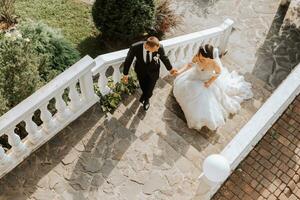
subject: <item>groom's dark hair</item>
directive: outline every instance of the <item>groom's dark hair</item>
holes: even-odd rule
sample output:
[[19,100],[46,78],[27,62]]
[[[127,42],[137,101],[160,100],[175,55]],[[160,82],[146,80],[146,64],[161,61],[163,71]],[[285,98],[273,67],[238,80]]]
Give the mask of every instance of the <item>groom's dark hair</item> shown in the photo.
[[159,41],[159,39],[157,37],[153,36],[152,36],[148,38],[146,42],[146,45],[152,48],[157,46],[158,48],[160,46]]

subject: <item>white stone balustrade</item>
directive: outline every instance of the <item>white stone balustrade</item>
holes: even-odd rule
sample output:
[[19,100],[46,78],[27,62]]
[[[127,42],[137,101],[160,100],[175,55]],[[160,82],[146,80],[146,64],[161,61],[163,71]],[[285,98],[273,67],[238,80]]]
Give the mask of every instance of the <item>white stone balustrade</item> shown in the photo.
[[[94,61],[90,56],[86,56],[54,79],[15,107],[0,117],[0,136],[4,135],[8,135],[8,142],[13,147],[6,151],[0,146],[0,178],[10,171],[35,150],[49,140],[56,134],[97,102],[99,98],[95,93],[93,83],[93,78],[97,78],[97,84],[102,95],[108,94],[110,90],[106,83],[108,83],[107,70],[112,67],[113,69],[112,78],[115,84],[121,80],[121,67],[129,49],[118,51],[98,56]],[[196,53],[200,45],[209,43],[224,50],[234,22],[228,19],[220,26],[202,31],[185,35],[170,39],[161,42],[165,48],[166,53],[175,67],[180,66],[185,62],[189,62]],[[24,122],[26,131],[29,132],[27,136],[21,140],[14,130],[20,122]],[[42,125],[38,126],[32,119],[33,113],[40,109],[41,115]],[[48,108],[49,102],[52,98],[56,100],[54,106],[57,111],[53,116]],[[68,102],[62,98],[65,91],[68,91]],[[162,76],[166,75],[166,70],[162,67]]]
[[[88,56],[86,56],[64,72],[12,109],[0,117],[0,136],[4,135],[8,135],[8,142],[11,146],[11,148],[5,152],[1,146],[0,149],[0,177],[1,177],[11,170],[27,156],[50,139],[57,133],[78,117],[85,111],[97,102],[100,98],[94,93],[91,69],[95,66],[94,60]],[[25,128],[28,135],[21,140],[19,135],[16,134],[14,130],[18,124],[23,121],[25,124]],[[38,126],[32,119],[33,113],[39,109],[41,114],[42,125]],[[55,100],[55,107],[57,111],[53,116],[48,108],[49,101],[54,98]],[[62,97],[63,93],[68,87],[69,91],[69,98],[68,106]],[[79,80],[80,84],[80,88],[81,94],[78,93],[76,86]]]
[[52,130],[55,129],[56,125],[56,120],[52,115],[48,109],[47,107],[48,105],[48,101],[46,104],[42,105],[40,109],[41,113],[41,119],[43,122],[43,130],[47,132],[47,133],[51,133]]
[[66,119],[72,115],[72,112],[71,112],[69,107],[67,106],[65,101],[63,99],[63,95],[64,91],[61,91],[55,98],[56,101],[55,106],[58,111],[57,115],[56,113],[57,121],[58,119],[61,123],[62,122]]
[[28,133],[28,140],[33,144],[39,143],[38,142],[42,136],[42,134],[37,125],[32,121],[31,117],[26,117],[28,118],[24,119],[25,123],[25,128]]
[[[205,30],[173,38],[161,41],[161,43],[164,47],[166,54],[169,58],[174,67],[181,67],[183,63],[189,62],[192,58],[197,52],[200,46],[208,43],[214,46],[219,48],[222,52],[226,49],[227,41],[232,30],[233,20],[227,19],[220,26]],[[106,72],[110,65],[115,69],[116,66],[120,66],[124,61],[128,51],[128,49],[118,51],[101,55],[96,58],[96,66],[91,70],[94,76],[99,75],[98,84],[100,90],[103,94],[107,94],[109,92],[109,88],[107,88],[107,81]],[[114,82],[120,81],[121,75],[118,70],[114,70],[113,78]],[[161,71],[162,69],[161,77],[167,74],[165,69],[162,66]]]

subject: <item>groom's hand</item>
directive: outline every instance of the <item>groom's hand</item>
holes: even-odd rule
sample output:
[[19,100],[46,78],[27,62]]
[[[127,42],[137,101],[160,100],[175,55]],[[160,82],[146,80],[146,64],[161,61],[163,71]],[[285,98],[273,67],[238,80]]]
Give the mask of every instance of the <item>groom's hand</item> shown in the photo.
[[178,70],[176,69],[172,69],[171,68],[170,73],[172,76],[176,76],[178,72]]
[[122,81],[124,84],[128,84],[128,75],[123,75]]

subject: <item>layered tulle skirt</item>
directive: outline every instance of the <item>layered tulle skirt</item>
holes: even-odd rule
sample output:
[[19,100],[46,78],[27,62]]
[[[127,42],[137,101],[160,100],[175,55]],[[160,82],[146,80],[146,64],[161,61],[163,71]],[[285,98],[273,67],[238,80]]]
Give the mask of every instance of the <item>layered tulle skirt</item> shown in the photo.
[[230,72],[225,68],[221,66],[221,74],[207,89],[204,85],[204,81],[195,76],[196,71],[190,70],[185,72],[177,77],[174,82],[174,88],[173,92],[176,99],[184,112],[189,128],[200,130],[204,126],[208,127],[209,129],[214,130],[223,125],[230,114],[235,114],[241,109],[240,105],[242,101],[252,98],[253,94],[251,90],[251,84],[245,81],[243,76],[240,75],[234,71]]

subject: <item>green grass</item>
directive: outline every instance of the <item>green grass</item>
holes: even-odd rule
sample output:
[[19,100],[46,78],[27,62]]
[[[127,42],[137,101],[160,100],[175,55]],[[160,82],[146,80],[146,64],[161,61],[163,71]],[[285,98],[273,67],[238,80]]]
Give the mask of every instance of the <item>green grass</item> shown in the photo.
[[25,19],[40,20],[52,27],[61,29],[62,32],[66,39],[73,43],[81,53],[83,55],[87,54],[91,54],[95,57],[100,51],[100,43],[98,46],[97,44],[99,32],[97,30],[94,25],[91,14],[91,6],[78,0],[17,0],[15,5],[17,14],[21,19]]

